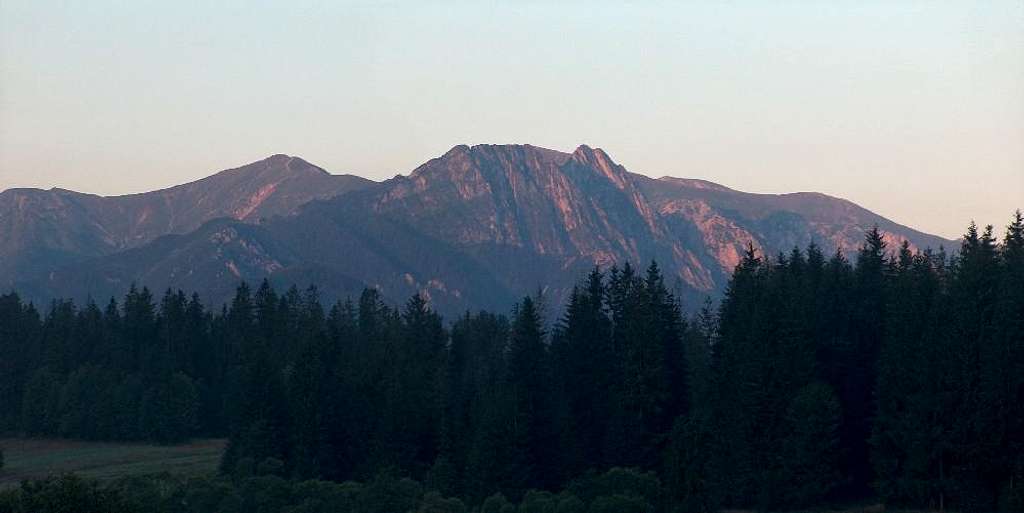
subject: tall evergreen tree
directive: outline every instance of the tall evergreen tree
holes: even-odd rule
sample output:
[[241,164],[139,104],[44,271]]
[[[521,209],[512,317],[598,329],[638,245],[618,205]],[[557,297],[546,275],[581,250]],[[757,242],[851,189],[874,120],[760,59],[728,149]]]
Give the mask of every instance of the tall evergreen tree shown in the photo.
[[582,287],[575,287],[566,308],[566,312],[552,337],[552,349],[560,385],[561,398],[564,404],[563,425],[561,437],[564,459],[563,476],[580,475],[588,466],[607,462],[603,452],[611,406],[609,392],[613,385],[615,359],[610,320],[606,309],[604,275],[595,268],[589,275]]
[[140,290],[133,284],[125,298],[123,304],[124,311],[122,329],[122,337],[131,357],[130,368],[125,370],[132,372],[143,370],[143,361],[151,352],[157,344],[158,325],[156,315],[156,310],[151,292],[145,286]]
[[279,368],[273,364],[268,350],[257,347],[244,370],[239,415],[236,420],[221,462],[221,471],[232,472],[241,458],[252,458],[257,464],[270,457],[282,461],[289,461],[290,418],[285,389]]
[[[945,422],[948,426],[948,449],[942,463],[947,464],[944,469],[955,482],[956,498],[965,511],[990,511],[994,509],[997,491],[984,474],[988,471],[981,465],[987,458],[986,443],[992,434],[985,431],[984,420],[988,415],[982,386],[985,360],[993,341],[999,278],[999,260],[992,227],[988,226],[979,234],[976,226],[972,222],[961,244],[960,252],[955,259],[950,287],[950,302],[956,307],[950,310],[951,330],[943,361],[946,365],[944,389],[947,400],[943,407],[950,415]],[[998,372],[997,364],[992,371]]]
[[513,321],[508,356],[508,382],[511,404],[511,429],[509,443],[512,453],[512,462],[508,477],[509,489],[520,492],[532,487],[546,487],[552,484],[551,479],[555,471],[548,459],[554,448],[555,434],[551,421],[553,411],[549,400],[550,380],[547,353],[541,319],[532,298],[526,297],[519,304]]
[[862,495],[868,491],[873,478],[868,456],[869,452],[867,441],[870,436],[876,407],[873,398],[877,361],[886,322],[885,297],[887,262],[886,243],[878,227],[874,226],[866,235],[866,240],[858,252],[853,277],[850,318],[851,322],[849,336],[841,347],[842,359],[845,363],[840,370],[837,390],[843,415],[840,431],[840,441],[846,460],[843,465],[848,469],[850,480],[849,494]]

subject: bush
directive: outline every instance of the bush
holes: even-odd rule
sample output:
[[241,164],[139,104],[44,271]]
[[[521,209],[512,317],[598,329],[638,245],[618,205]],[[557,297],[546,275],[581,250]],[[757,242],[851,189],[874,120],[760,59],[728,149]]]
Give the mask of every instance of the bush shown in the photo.
[[549,492],[544,491],[530,490],[523,497],[518,509],[518,513],[553,513],[557,502],[557,497]]
[[423,489],[419,482],[406,478],[399,478],[386,474],[382,474],[366,485],[364,490],[359,495],[357,508],[353,510],[362,513],[388,513],[398,511],[404,512],[413,511],[418,507],[420,499],[423,495]]
[[556,507],[553,513],[583,513],[586,511],[586,507],[582,500],[575,496],[564,491],[560,496]]
[[590,513],[650,513],[654,511],[653,506],[641,498],[632,496],[617,494],[618,495],[600,497],[594,500],[589,510]]
[[510,504],[503,494],[497,493],[485,499],[480,509],[480,513],[505,513],[510,510],[514,510],[514,506]]
[[466,508],[463,502],[456,498],[446,498],[437,492],[429,492],[422,498],[419,508],[415,511],[418,513],[464,513]]
[[187,481],[181,489],[179,502],[189,505],[195,511],[211,511],[223,512],[240,511],[242,502],[237,490],[226,481],[201,478],[194,478]]
[[265,458],[256,466],[256,473],[261,476],[273,475],[281,477],[285,477],[285,464],[281,460],[274,458]]
[[0,511],[15,513],[34,513],[38,512],[55,513],[113,512],[131,511],[118,494],[110,490],[99,488],[96,483],[84,480],[73,475],[64,475],[39,481],[23,482],[19,488],[0,493]]
[[608,497],[617,495],[637,497],[653,504],[659,503],[661,496],[661,484],[656,474],[652,472],[644,472],[636,469],[615,467],[602,474],[590,473],[570,484],[567,490],[584,501],[591,502],[600,497]]

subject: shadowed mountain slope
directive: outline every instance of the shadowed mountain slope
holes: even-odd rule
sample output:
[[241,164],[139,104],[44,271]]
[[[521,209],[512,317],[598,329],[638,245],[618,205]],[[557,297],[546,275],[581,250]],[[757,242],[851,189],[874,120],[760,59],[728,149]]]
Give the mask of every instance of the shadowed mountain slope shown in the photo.
[[264,160],[238,168],[224,171],[194,182],[158,191],[120,196],[105,197],[59,189],[9,189],[0,194],[0,285],[34,278],[64,265],[141,246],[163,235],[188,233],[211,219],[226,217],[253,222],[274,216],[291,214],[300,206],[314,199],[327,198],[374,185],[372,181],[349,175],[333,175],[296,157],[275,155]]
[[[773,195],[744,193],[702,180],[674,178],[654,179],[627,171],[601,150],[582,145],[570,154],[528,145],[460,145],[409,173],[378,184],[353,177],[335,177],[297,158],[279,156],[180,187],[146,194],[177,206],[147,210],[161,221],[138,220],[145,207],[120,207],[135,214],[134,223],[118,225],[118,238],[108,238],[88,221],[74,222],[68,216],[26,216],[36,223],[60,228],[34,231],[61,235],[35,239],[35,247],[62,248],[62,237],[71,238],[83,249],[76,255],[106,255],[101,259],[68,258],[17,282],[38,297],[61,295],[102,297],[123,292],[133,280],[155,288],[178,287],[199,292],[214,302],[226,300],[237,281],[268,278],[280,286],[317,284],[330,299],[352,295],[364,286],[378,287],[394,302],[419,291],[444,313],[456,314],[467,308],[506,309],[515,298],[545,286],[553,304],[562,301],[580,275],[596,265],[659,262],[670,285],[692,305],[705,295],[718,295],[748,242],[770,254],[815,242],[826,251],[852,252],[860,245],[865,230],[877,224],[894,246],[906,238],[914,247],[937,247],[951,242],[894,223],[848,201],[815,193]],[[43,212],[93,211],[70,199],[64,207]],[[194,230],[186,235],[155,236]],[[203,223],[217,217],[234,218]]]

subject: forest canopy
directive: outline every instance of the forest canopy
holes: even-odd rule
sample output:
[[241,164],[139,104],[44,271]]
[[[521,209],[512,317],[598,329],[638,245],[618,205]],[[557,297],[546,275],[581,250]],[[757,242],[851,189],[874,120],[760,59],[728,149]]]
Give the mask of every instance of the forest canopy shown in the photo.
[[[356,499],[386,485],[388,496],[416,495],[406,511],[506,511],[518,502],[520,511],[714,511],[724,508],[791,509],[877,497],[887,504],[975,511],[1020,511],[1024,503],[1024,224],[1018,211],[1001,239],[972,224],[951,258],[942,249],[914,251],[907,245],[888,247],[877,229],[869,230],[853,262],[814,245],[767,256],[750,247],[736,268],[721,304],[684,305],[671,293],[657,264],[596,269],[581,280],[560,312],[551,316],[543,296],[523,298],[510,313],[469,312],[446,323],[419,294],[398,307],[386,304],[378,290],[367,288],[357,300],[323,306],[315,287],[278,292],[266,281],[253,290],[243,282],[230,303],[212,309],[197,296],[169,289],[158,299],[145,287],[133,287],[123,300],[79,305],[59,299],[42,310],[11,292],[0,298],[0,431],[95,440],[145,440],[172,445],[196,436],[229,438],[218,478],[161,488],[222,498],[279,489],[297,509],[304,494]],[[91,500],[122,501],[127,484],[105,490],[67,476],[0,494],[0,511],[13,511],[48,493],[68,493]],[[531,500],[558,509],[523,509]]]

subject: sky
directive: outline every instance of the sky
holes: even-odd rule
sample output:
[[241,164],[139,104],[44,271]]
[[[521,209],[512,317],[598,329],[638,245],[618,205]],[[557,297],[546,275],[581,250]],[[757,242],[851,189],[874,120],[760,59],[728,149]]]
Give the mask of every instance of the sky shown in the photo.
[[571,152],[579,143],[602,148],[632,172],[708,179],[746,192],[818,191],[848,199],[901,223],[953,239],[963,233],[968,221],[1005,226],[1015,208],[1024,208],[1024,1],[872,1],[532,2],[196,2],[0,0],[0,187],[58,187],[106,195],[146,191],[186,182],[278,153],[300,156],[334,173],[353,173],[379,180],[406,173],[457,144],[527,143]]

